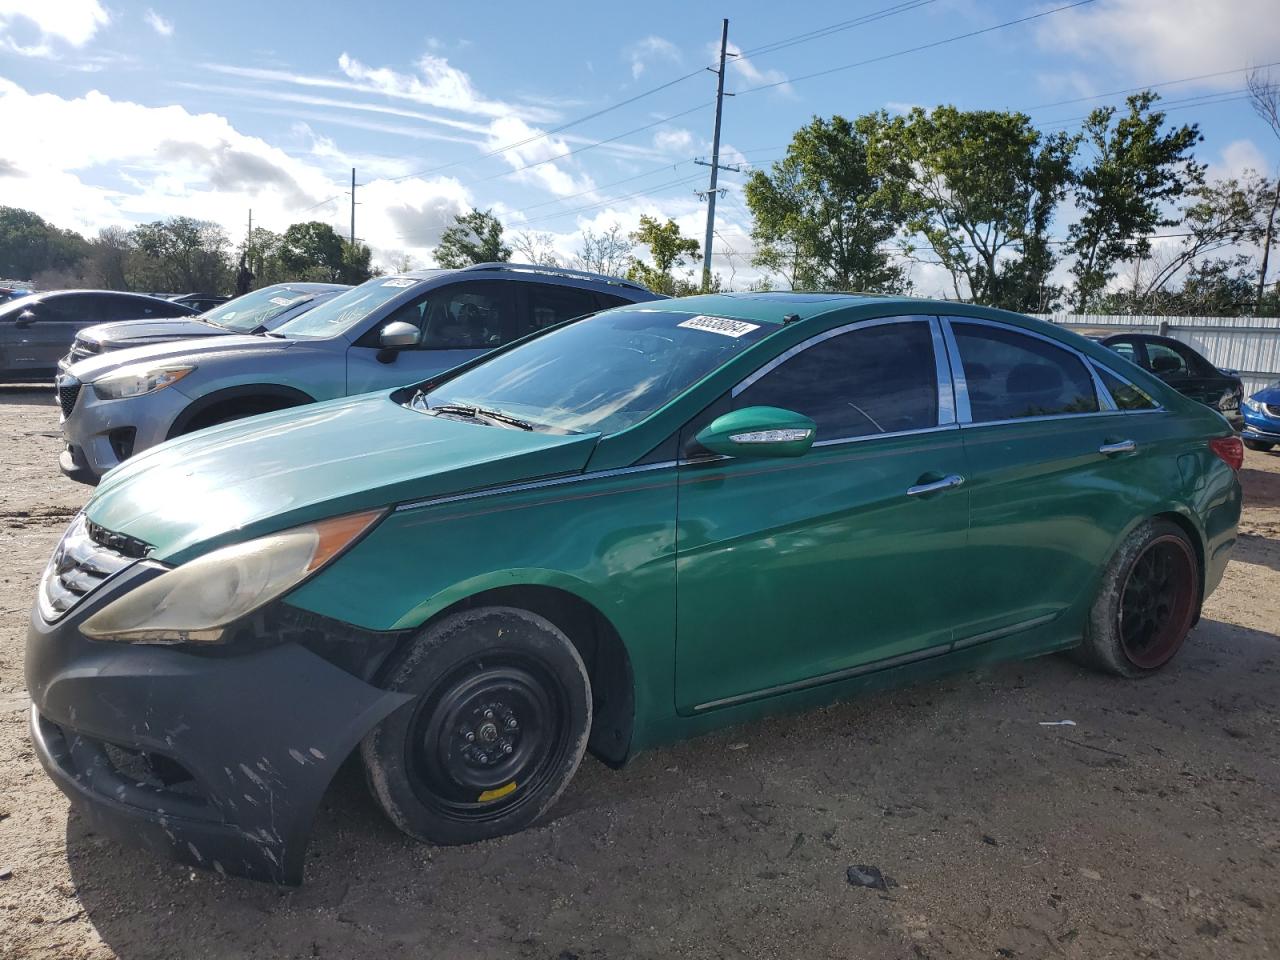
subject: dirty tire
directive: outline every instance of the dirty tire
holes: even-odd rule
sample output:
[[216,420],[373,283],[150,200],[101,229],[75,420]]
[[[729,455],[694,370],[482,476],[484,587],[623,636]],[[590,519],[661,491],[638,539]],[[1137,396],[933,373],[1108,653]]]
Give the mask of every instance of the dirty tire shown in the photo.
[[519,831],[543,816],[567,786],[584,754],[591,723],[591,690],[586,668],[570,640],[544,617],[511,607],[487,607],[456,613],[425,629],[390,666],[383,685],[415,696],[370,732],[361,743],[360,751],[371,792],[391,821],[404,832],[423,841],[444,845],[468,843]]
[[1261,452],[1266,452],[1271,450],[1276,444],[1271,442],[1248,439],[1244,439],[1243,442],[1248,449]]
[[1148,676],[1166,665],[1180,649],[1195,620],[1199,605],[1200,573],[1195,548],[1181,528],[1172,522],[1154,519],[1139,526],[1121,546],[1106,569],[1087,624],[1084,642],[1070,654],[1076,661],[1099,670],[1131,678]]

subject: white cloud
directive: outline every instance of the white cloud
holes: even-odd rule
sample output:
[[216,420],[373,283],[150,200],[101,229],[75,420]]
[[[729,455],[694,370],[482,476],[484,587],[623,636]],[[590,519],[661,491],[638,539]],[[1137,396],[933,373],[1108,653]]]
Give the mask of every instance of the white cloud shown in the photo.
[[[726,61],[726,68],[729,72],[738,74],[748,88],[757,86],[778,84],[776,90],[780,93],[790,94],[794,91],[790,84],[786,83],[787,77],[782,71],[771,69],[760,69],[749,58],[742,55],[740,47],[730,41],[726,48],[727,53],[732,55]],[[708,48],[714,61],[719,59],[719,42],[711,44]]]
[[[330,176],[340,152],[331,142],[316,140],[304,157],[238,131],[226,118],[213,113],[192,114],[180,106],[152,107],[112,98],[96,91],[74,99],[30,93],[11,81],[0,77],[0,115],[27,133],[22,138],[7,138],[0,147],[5,176],[0,177],[0,202],[35,210],[55,224],[89,234],[106,225],[128,225],[173,215],[187,215],[220,223],[234,239],[242,235],[245,212],[252,206],[256,223],[279,231],[301,218],[330,221],[345,234],[347,210],[343,202],[319,203],[341,192],[345,185]],[[356,230],[376,251],[409,250],[425,262],[438,224],[471,204],[469,193],[455,178],[414,178],[397,181],[376,178],[362,187]],[[384,165],[370,170],[379,176],[403,176]],[[309,128],[287,130],[286,136],[309,135]],[[344,167],[356,161],[343,155]],[[412,234],[417,243],[401,239]]]
[[53,54],[53,41],[59,41],[74,47],[81,47],[88,43],[98,31],[110,21],[109,13],[98,0],[61,0],[57,2],[34,0],[0,0],[0,49],[31,56],[49,56]]
[[148,8],[144,14],[144,18],[147,24],[158,34],[164,37],[169,37],[173,35],[174,31],[174,26],[171,20],[165,18],[159,14],[153,9]]
[[[1146,0],[1099,0],[1097,4],[1066,11],[1044,20],[1037,31],[1041,46],[1056,52],[1070,52],[1108,60],[1128,72],[1137,82],[1152,82],[1234,68],[1275,59],[1275,51],[1280,48],[1280,20],[1273,0],[1233,0],[1229,3],[1200,0],[1165,0],[1157,4]],[[1221,89],[1241,86],[1241,74],[1208,79],[1204,83]]]
[[626,55],[629,60],[633,79],[637,79],[656,61],[681,62],[681,53],[674,43],[655,35],[650,35],[627,48]]
[[653,135],[653,145],[655,149],[665,152],[688,152],[694,144],[694,136],[691,131],[681,128],[661,128]]
[[1208,180],[1231,178],[1241,179],[1248,174],[1266,173],[1270,168],[1270,163],[1261,150],[1251,139],[1237,139],[1225,145],[1220,152],[1219,157],[1209,162],[1206,176]]
[[491,124],[488,148],[493,151],[507,144],[516,144],[510,148],[502,151],[501,156],[517,173],[513,174],[516,180],[539,185],[557,196],[576,194],[591,188],[593,184],[589,178],[577,179],[561,165],[553,161],[564,154],[570,149],[563,139],[543,136],[528,143],[522,142],[539,136],[541,131],[526,124],[516,117],[502,117]]

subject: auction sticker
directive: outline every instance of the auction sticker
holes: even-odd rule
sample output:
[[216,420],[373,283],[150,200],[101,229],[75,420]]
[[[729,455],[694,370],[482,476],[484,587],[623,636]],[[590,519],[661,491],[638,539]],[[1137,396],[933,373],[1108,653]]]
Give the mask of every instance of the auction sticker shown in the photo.
[[381,286],[386,287],[396,287],[405,288],[413,286],[416,281],[412,278],[397,277],[386,280]]
[[732,319],[703,315],[699,315],[690,318],[678,324],[679,327],[702,330],[734,338],[738,338],[759,328],[760,325]]

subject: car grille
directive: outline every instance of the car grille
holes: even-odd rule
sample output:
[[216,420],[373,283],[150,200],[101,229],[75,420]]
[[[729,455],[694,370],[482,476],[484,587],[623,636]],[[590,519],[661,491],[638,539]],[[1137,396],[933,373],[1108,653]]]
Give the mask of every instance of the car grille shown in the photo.
[[76,377],[62,376],[57,379],[56,386],[58,403],[63,417],[69,417],[75,406],[82,384]]
[[1275,418],[1280,418],[1280,405],[1272,404],[1263,404],[1264,408],[1268,415]]
[[74,363],[100,353],[102,348],[100,343],[76,338],[67,359],[69,363]]
[[49,562],[42,579],[40,591],[41,612],[47,620],[53,620],[65,613],[109,579],[146,553],[146,545],[136,539],[108,532],[80,515],[70,525]]

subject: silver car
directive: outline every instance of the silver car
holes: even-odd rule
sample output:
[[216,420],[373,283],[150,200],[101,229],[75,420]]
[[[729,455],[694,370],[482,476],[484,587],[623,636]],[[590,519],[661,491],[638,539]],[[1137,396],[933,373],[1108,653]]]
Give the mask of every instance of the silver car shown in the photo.
[[106,352],[170,341],[201,337],[265,333],[351,288],[345,284],[294,282],[269,285],[229,301],[216,304],[199,315],[168,318],[131,319],[93,325],[79,330],[70,351],[58,364],[60,372],[66,372],[73,363]]
[[498,263],[475,265],[455,270],[428,270],[376,278],[331,299],[262,336],[217,336],[116,351],[72,363],[56,380],[66,448],[60,456],[60,467],[68,477],[89,484],[134,454],[178,435],[254,414],[411,383],[443,371],[536,330],[604,308],[661,298],[641,285],[619,278],[555,268]]

